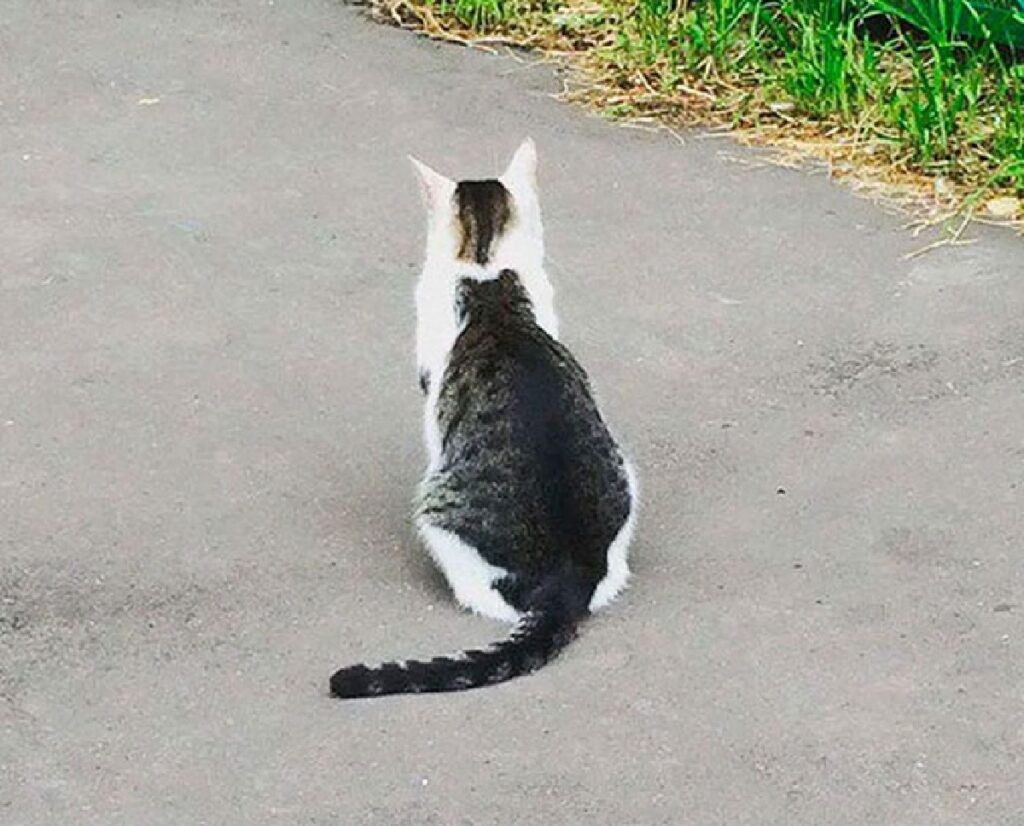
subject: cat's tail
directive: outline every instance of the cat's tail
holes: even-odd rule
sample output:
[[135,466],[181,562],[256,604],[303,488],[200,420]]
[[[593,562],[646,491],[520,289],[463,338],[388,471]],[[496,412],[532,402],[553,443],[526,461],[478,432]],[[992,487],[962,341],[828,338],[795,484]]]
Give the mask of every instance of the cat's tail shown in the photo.
[[575,636],[578,623],[587,613],[588,592],[574,576],[553,576],[535,590],[528,601],[530,606],[509,638],[484,649],[466,651],[455,657],[440,657],[427,661],[392,662],[376,667],[357,665],[339,669],[330,679],[330,691],[333,696],[344,699],[382,696],[392,694],[460,691],[499,683],[537,670],[555,657]]

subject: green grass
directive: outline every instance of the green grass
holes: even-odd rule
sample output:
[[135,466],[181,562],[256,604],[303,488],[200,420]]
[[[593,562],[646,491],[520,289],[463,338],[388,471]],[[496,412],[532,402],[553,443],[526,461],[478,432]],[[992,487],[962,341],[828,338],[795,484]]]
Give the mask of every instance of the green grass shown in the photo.
[[[974,8],[965,0],[820,0],[711,0],[677,5],[671,0],[639,0],[634,14],[623,14],[619,47],[621,64],[637,66],[653,74],[667,91],[684,80],[681,72],[712,71],[720,77],[749,87],[768,99],[788,102],[805,118],[869,130],[873,139],[890,147],[895,157],[916,169],[965,181],[981,179],[1024,192],[1024,63],[1018,63],[992,39],[967,39],[960,34],[967,19],[977,22]],[[884,18],[914,27],[894,27],[884,39],[869,36],[869,23]]]
[[[697,88],[716,99],[709,107],[719,117],[747,126],[779,122],[779,112],[796,125],[855,136],[898,169],[946,178],[980,195],[994,190],[1024,194],[1024,42],[1016,55],[1005,44],[1024,34],[1024,0],[803,0],[594,0],[586,5],[578,0],[426,0],[428,5],[476,31],[501,31],[530,16],[531,30],[569,36],[575,48],[594,52],[625,94],[642,77],[647,106],[652,92],[677,101]],[[614,114],[627,114],[632,110],[628,94],[611,97]]]

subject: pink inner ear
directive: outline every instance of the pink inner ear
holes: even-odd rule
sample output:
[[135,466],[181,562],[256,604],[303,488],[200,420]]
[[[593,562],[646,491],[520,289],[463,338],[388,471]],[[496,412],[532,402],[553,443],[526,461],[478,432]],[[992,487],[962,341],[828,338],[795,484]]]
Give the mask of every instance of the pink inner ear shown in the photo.
[[536,148],[532,139],[528,137],[519,146],[509,164],[503,177],[514,177],[526,181],[532,186],[536,186],[536,173],[537,161]]
[[450,194],[454,187],[454,183],[449,179],[434,170],[414,157],[408,156],[417,174],[423,198],[428,207],[434,207],[441,203],[446,196]]

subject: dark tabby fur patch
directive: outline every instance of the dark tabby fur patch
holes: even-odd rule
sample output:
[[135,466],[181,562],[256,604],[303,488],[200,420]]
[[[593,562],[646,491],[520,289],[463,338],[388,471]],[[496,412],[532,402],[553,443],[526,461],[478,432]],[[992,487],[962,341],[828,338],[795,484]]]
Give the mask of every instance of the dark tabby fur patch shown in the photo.
[[512,205],[509,193],[499,181],[494,180],[464,181],[457,184],[455,191],[455,200],[461,241],[457,256],[461,260],[484,264],[488,263],[494,241],[501,236],[512,217]]
[[[557,565],[568,562],[591,592],[606,572],[607,550],[629,515],[630,497],[623,459],[594,402],[587,375],[568,350],[537,325],[527,296],[516,274],[505,270],[498,279],[482,282],[466,279],[460,289],[459,302],[468,322],[452,350],[436,408],[446,463],[424,486],[418,512],[436,526],[455,533],[477,549],[486,561],[515,573],[527,592]],[[525,611],[522,600],[510,599],[512,606]]]
[[497,586],[507,601],[525,616],[512,637],[485,650],[423,662],[392,663],[376,668],[354,666],[337,671],[331,681],[331,693],[339,697],[462,690],[496,683],[531,672],[553,658],[572,638],[598,583],[607,573],[607,549],[627,521],[632,503],[624,461],[595,404],[586,374],[567,349],[536,324],[530,302],[516,274],[507,270],[489,281],[463,280],[457,302],[466,323],[450,354],[436,410],[444,447],[441,467],[421,485],[418,518],[455,534],[475,547],[486,561],[510,572]]

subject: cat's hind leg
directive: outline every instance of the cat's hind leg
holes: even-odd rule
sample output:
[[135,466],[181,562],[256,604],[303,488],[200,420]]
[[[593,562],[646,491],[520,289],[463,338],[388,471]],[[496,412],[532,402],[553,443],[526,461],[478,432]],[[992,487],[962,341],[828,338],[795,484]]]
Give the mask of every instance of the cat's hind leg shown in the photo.
[[419,533],[430,554],[447,579],[459,604],[475,613],[498,620],[513,623],[520,619],[520,613],[510,605],[494,586],[496,582],[506,577],[508,573],[505,569],[486,562],[475,548],[465,542],[456,534],[421,521],[418,525]]
[[625,466],[630,500],[629,513],[627,519],[608,549],[606,559],[606,574],[598,584],[592,596],[588,609],[593,612],[608,605],[625,587],[629,578],[629,570],[627,560],[628,549],[632,539],[636,523],[638,488],[635,470],[627,460]]

